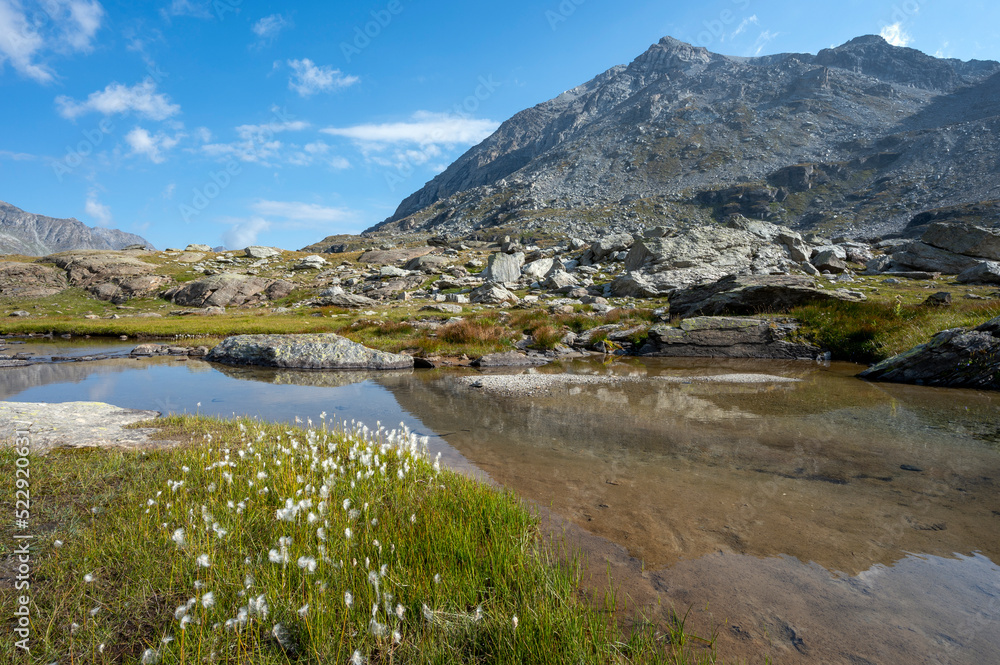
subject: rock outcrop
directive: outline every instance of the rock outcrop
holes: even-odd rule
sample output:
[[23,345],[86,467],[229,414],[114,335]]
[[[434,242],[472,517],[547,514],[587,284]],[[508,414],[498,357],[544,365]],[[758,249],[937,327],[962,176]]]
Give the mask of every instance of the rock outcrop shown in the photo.
[[832,300],[859,301],[867,299],[863,294],[842,289],[838,290],[819,289],[813,279],[802,276],[743,276],[733,275],[714,282],[674,291],[669,298],[671,315],[685,317],[700,315],[749,314],[783,312],[795,307],[812,302]]
[[936,335],[928,342],[879,363],[861,373],[859,377],[870,380],[938,386],[996,390],[1000,389],[1000,316],[970,330],[958,328],[944,331]]
[[67,280],[63,272],[54,269],[46,266],[16,262],[2,261],[0,265],[0,297],[11,298],[38,298],[50,296],[60,292],[68,286]]
[[697,317],[682,320],[678,327],[660,325],[650,328],[647,343],[639,351],[639,355],[675,357],[706,357],[784,359],[815,359],[823,354],[822,349],[806,342],[794,340],[799,326],[793,322],[786,321],[776,322],[763,319],[727,317]]
[[267,300],[279,299],[288,295],[295,288],[293,283],[282,280],[272,280],[227,273],[223,273],[175,287],[164,293],[164,297],[178,305],[186,307],[218,307],[239,306]]
[[365,369],[380,370],[413,368],[413,360],[411,356],[374,350],[332,333],[277,335],[240,335],[227,338],[208,353],[206,360],[229,364],[304,369]]

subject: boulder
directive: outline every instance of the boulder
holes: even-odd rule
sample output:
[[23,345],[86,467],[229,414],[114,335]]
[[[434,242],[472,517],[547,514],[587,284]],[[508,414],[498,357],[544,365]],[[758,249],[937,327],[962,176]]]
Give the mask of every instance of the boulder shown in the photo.
[[639,271],[651,274],[679,270],[694,270],[701,279],[716,279],[725,275],[749,272],[753,270],[764,270],[787,261],[787,252],[783,245],[774,243],[746,230],[717,226],[708,226],[696,228],[671,237],[657,238],[644,238],[634,243],[626,256],[624,268],[628,271]]
[[828,271],[832,273],[841,273],[847,270],[847,265],[844,259],[831,249],[828,249],[816,254],[812,260],[812,265],[820,271]]
[[629,250],[634,243],[634,239],[632,235],[625,233],[621,233],[604,237],[593,243],[589,251],[589,257],[592,263],[599,263],[620,252]]
[[935,307],[946,307],[952,304],[951,292],[937,292],[927,297],[923,303],[924,306]]
[[775,275],[739,276],[733,275],[714,282],[674,291],[669,297],[671,314],[688,317],[698,314],[709,315],[734,314],[755,314],[761,312],[780,312],[811,302],[836,299],[850,301],[859,301],[865,299],[841,290],[835,292],[819,289],[813,279],[803,276]]
[[210,246],[203,244],[188,244],[184,251],[197,252],[209,252],[213,250]]
[[348,293],[339,287],[336,287],[320,293],[318,298],[310,303],[312,306],[331,306],[350,309],[355,308],[370,308],[378,305],[377,301],[364,296]]
[[414,290],[422,286],[427,277],[421,275],[412,275],[408,276],[400,277],[378,283],[375,287],[365,291],[365,295],[371,298],[384,299],[392,297],[404,292]]
[[404,269],[411,271],[417,271],[428,274],[440,271],[453,262],[453,258],[439,254],[428,254],[423,256],[413,258],[405,264]]
[[160,275],[144,275],[135,277],[116,278],[109,282],[89,286],[87,290],[100,300],[109,301],[115,304],[122,304],[134,298],[151,296],[172,280],[168,276]]
[[956,279],[959,283],[978,284],[1000,284],[1000,263],[991,261],[983,261],[967,269],[958,275]]
[[245,256],[256,259],[266,259],[281,255],[281,250],[275,248],[263,246],[251,246],[244,249]]
[[786,247],[792,260],[798,263],[808,262],[812,255],[812,247],[802,239],[801,235],[797,233],[789,231],[782,231],[776,236],[777,241]]
[[921,237],[923,243],[957,254],[993,260],[1000,260],[1000,229],[988,229],[975,226],[957,223],[948,223],[938,222],[930,225]]
[[548,364],[550,360],[542,356],[530,355],[513,351],[502,353],[487,354],[473,361],[470,365],[476,367],[530,367]]
[[50,267],[41,265],[8,261],[0,261],[0,297],[9,298],[41,298],[56,294],[68,287],[67,279],[64,273]]
[[370,250],[363,253],[358,260],[361,263],[365,263],[375,265],[404,264],[414,258],[426,255],[436,251],[435,247],[427,246],[421,246],[422,247],[396,249],[392,250]]
[[1000,389],[1000,316],[970,330],[959,328],[944,331],[937,334],[928,342],[879,363],[859,374],[859,377],[870,380],[938,386],[996,390]]
[[521,269],[524,264],[524,253],[518,252],[513,254],[495,253],[490,255],[488,265],[484,273],[484,280],[489,282],[506,283],[512,283],[517,282],[521,275]]
[[229,337],[210,351],[205,358],[210,361],[236,365],[248,365],[304,369],[365,369],[380,370],[413,368],[413,360],[411,356],[374,350],[332,333],[276,335],[241,335]]
[[980,260],[959,254],[921,242],[916,241],[900,247],[892,253],[893,269],[900,269],[942,273],[956,275],[976,265]]
[[318,255],[312,255],[302,258],[298,263],[294,265],[293,269],[297,270],[320,269],[327,265],[327,261],[322,257]]
[[886,255],[879,255],[881,256],[874,257],[865,264],[866,266],[865,275],[875,275],[889,270],[893,262],[892,256]]
[[84,250],[65,252],[45,257],[42,261],[52,263],[65,270],[70,283],[75,286],[86,287],[115,280],[115,278],[125,278],[151,274],[157,266],[142,261],[131,255],[113,251]]
[[421,308],[419,311],[426,311],[457,315],[463,312],[461,305],[449,303],[438,303],[436,304],[428,305]]
[[845,249],[838,245],[828,244],[812,248],[812,263],[818,267],[819,267],[816,263],[816,258],[822,254],[829,253],[842,261],[846,261],[847,257],[847,253]]
[[552,268],[555,260],[551,258],[542,258],[522,266],[522,275],[537,281],[541,281],[549,272]]
[[640,355],[675,357],[706,357],[792,359],[815,359],[823,353],[820,348],[807,343],[789,341],[799,327],[794,322],[776,322],[754,318],[720,317],[698,317],[682,320],[679,327],[663,325],[654,326],[649,330],[647,344],[639,351]]
[[472,303],[485,304],[499,304],[507,302],[515,304],[519,302],[517,296],[509,291],[501,285],[496,283],[489,282],[471,291],[469,298]]
[[577,279],[570,273],[560,270],[556,270],[548,274],[543,283],[544,286],[550,289],[561,289],[575,287],[578,283]]
[[379,277],[404,277],[409,275],[410,273],[408,269],[402,269],[395,266],[382,266],[379,271]]
[[163,294],[164,298],[184,307],[221,307],[245,305],[271,298],[285,297],[295,286],[282,280],[271,280],[228,273],[223,273],[174,287]]

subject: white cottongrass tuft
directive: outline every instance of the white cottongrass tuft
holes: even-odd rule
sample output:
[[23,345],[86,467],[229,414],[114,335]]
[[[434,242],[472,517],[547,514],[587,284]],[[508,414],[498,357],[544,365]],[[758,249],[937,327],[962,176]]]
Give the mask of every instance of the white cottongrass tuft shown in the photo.
[[144,652],[141,658],[141,665],[157,665],[160,661],[160,655],[158,651],[148,647]]
[[207,568],[211,566],[210,560],[208,554],[202,554],[197,557],[196,562],[199,566]]
[[92,583],[95,579],[94,575],[90,573],[88,573],[84,575],[83,580],[85,583]]
[[352,655],[350,661],[350,665],[363,665],[365,661],[359,650],[355,650]]
[[518,618],[515,614],[512,618],[511,623],[513,629],[516,630],[518,626],[519,620],[518,622]]
[[171,539],[176,543],[179,548],[186,546],[185,532],[184,528],[178,528],[172,533]]
[[201,600],[202,606],[206,608],[210,608],[214,606],[215,602],[215,597],[213,592],[209,591],[202,596]]
[[306,604],[297,610],[297,614],[304,619],[308,614],[310,605]]
[[299,568],[306,570],[311,573],[315,571],[317,566],[317,563],[315,558],[307,556],[303,556],[298,559],[297,563]]
[[344,599],[345,605],[349,608],[353,608],[353,595],[350,591],[346,591],[344,595]]

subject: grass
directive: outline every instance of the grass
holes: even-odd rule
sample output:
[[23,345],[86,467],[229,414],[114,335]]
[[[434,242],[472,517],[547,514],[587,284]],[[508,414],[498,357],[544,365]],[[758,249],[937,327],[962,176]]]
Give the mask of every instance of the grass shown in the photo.
[[960,301],[948,307],[930,307],[919,305],[873,301],[855,303],[832,301],[792,309],[791,315],[803,323],[802,334],[815,343],[830,350],[835,358],[864,363],[877,362],[928,341],[935,333],[951,328],[976,326],[1000,314],[1000,304],[995,302]]
[[[513,495],[439,468],[412,434],[321,422],[309,430],[244,420],[221,421],[189,416],[156,421],[166,437],[189,440],[180,446],[143,451],[125,450],[57,451],[30,460],[33,532],[31,602],[32,662],[109,663],[543,663],[716,662],[711,642],[684,633],[682,617],[626,635],[617,628],[616,602],[602,608],[588,605],[579,592],[580,562],[557,557],[542,547],[535,518]],[[10,639],[0,642],[1,662],[24,662]],[[10,561],[11,526],[4,524],[1,556]],[[14,451],[3,447],[0,457],[5,468],[14,468]],[[4,510],[13,510],[13,488],[0,495]],[[5,604],[3,621],[11,628],[13,607]]]

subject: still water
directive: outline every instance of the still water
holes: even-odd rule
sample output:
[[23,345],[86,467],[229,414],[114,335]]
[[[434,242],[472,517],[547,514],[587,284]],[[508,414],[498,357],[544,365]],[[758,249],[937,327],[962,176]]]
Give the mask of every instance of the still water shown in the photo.
[[[492,394],[461,380],[472,370],[437,370],[372,374],[230,368],[195,360],[111,358],[95,362],[46,364],[0,370],[0,399],[31,402],[98,401],[167,413],[240,414],[281,421],[317,419],[320,413],[373,425],[402,423],[429,437],[451,467],[485,475],[539,506],[570,544],[585,548],[597,591],[610,571],[632,609],[658,619],[671,607],[682,613],[692,608],[688,626],[705,635],[715,629],[722,658],[775,663],[1000,663],[1000,462],[1000,394],[866,383],[853,378],[855,365],[695,359],[571,363],[538,371],[627,378],[611,383],[562,383],[521,397]],[[73,346],[35,343],[9,348],[43,356],[127,352],[131,345]],[[739,384],[686,379],[732,373],[774,374],[798,381]]]

